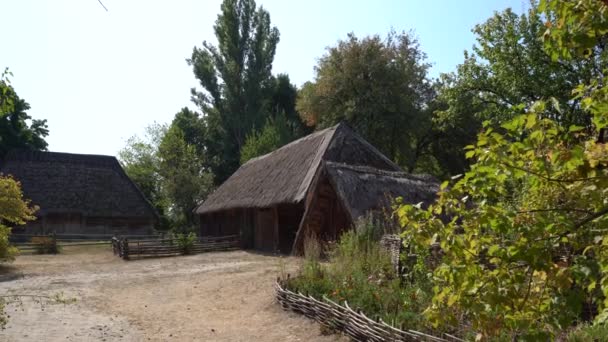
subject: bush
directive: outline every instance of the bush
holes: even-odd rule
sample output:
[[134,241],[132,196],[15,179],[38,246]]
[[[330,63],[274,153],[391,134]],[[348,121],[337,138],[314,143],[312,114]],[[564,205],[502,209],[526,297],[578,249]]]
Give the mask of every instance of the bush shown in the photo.
[[37,254],[55,254],[59,253],[59,249],[57,245],[55,237],[49,237],[43,236],[45,237],[34,237],[31,239],[31,243],[35,244]]
[[595,325],[584,325],[577,327],[573,332],[569,333],[566,339],[567,342],[587,342],[604,341],[608,341],[608,324],[597,324]]
[[9,243],[9,237],[11,233],[10,225],[22,225],[35,219],[34,213],[38,208],[31,205],[29,201],[23,198],[20,183],[11,177],[0,174],[0,262],[12,261],[19,251]]
[[338,244],[329,253],[329,259],[326,263],[319,260],[322,250],[318,242],[312,239],[305,241],[305,259],[301,267],[298,277],[289,280],[287,287],[294,291],[298,291],[319,298],[325,296],[334,301],[339,302],[347,301],[351,307],[360,309],[371,318],[381,317],[385,322],[398,326],[403,324],[412,329],[423,329],[428,327],[420,312],[430,303],[431,290],[426,279],[417,278],[407,283],[403,283],[394,269],[388,251],[384,250],[374,236],[378,230],[368,221],[359,222],[356,229],[343,234]]
[[11,232],[11,228],[0,224],[0,261],[12,261],[19,251],[16,247],[10,245],[9,238]]
[[180,248],[183,254],[191,254],[193,248],[197,240],[197,235],[193,232],[191,232],[187,234],[183,233],[180,233],[176,234],[175,238],[177,242],[178,247]]

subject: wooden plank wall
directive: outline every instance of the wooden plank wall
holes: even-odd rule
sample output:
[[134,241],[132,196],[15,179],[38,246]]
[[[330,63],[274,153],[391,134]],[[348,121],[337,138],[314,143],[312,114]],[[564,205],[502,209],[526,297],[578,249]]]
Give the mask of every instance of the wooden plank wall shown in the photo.
[[298,242],[298,246],[294,246],[296,253],[303,253],[303,240],[308,236],[315,236],[323,241],[336,241],[345,230],[349,229],[352,224],[350,219],[343,208],[334,190],[326,176],[323,176],[317,184],[317,188],[313,190],[312,196],[309,200],[309,207],[302,221],[301,231],[302,239]]

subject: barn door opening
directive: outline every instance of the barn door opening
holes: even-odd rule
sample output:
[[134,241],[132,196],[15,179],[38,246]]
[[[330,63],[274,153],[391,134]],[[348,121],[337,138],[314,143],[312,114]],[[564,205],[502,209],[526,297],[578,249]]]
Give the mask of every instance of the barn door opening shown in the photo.
[[256,221],[254,233],[254,237],[255,249],[263,251],[268,251],[270,252],[275,250],[275,225],[274,210],[271,208],[258,209],[256,215]]

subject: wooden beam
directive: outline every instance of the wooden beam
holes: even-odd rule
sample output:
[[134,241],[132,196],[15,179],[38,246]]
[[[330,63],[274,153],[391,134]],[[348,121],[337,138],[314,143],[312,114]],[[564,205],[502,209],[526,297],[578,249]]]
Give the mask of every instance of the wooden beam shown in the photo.
[[293,255],[302,255],[304,251],[303,250],[303,245],[305,237],[307,233],[306,228],[307,223],[310,212],[316,203],[316,199],[318,195],[319,185],[319,181],[322,177],[324,173],[325,165],[323,161],[319,168],[317,173],[314,178],[308,193],[304,200],[304,205],[305,209],[294,240],[291,253]]
[[273,207],[273,213],[274,239],[274,251],[278,251],[279,247],[279,224],[278,209],[278,205]]
[[42,232],[41,232],[44,236],[47,232],[46,233],[47,228],[47,216],[45,213],[42,217]]

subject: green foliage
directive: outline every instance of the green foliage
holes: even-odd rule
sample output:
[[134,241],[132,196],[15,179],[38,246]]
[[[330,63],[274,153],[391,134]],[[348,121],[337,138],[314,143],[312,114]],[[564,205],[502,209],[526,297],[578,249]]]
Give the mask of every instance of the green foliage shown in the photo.
[[552,60],[550,54],[545,50],[541,38],[546,28],[537,7],[533,5],[527,14],[518,15],[509,9],[496,14],[484,23],[476,26],[473,31],[478,38],[472,52],[465,53],[465,60],[457,69],[457,73],[444,75],[442,97],[450,105],[444,114],[449,117],[456,117],[473,112],[478,122],[488,120],[499,124],[507,121],[520,114],[523,108],[529,108],[536,100],[553,98],[560,106],[548,107],[540,115],[554,120],[566,128],[572,125],[589,126],[589,116],[579,105],[580,99],[571,100],[573,86],[600,76],[602,70],[608,67],[603,51],[598,50],[592,59],[580,57],[570,60]]
[[299,95],[297,109],[306,123],[321,128],[332,126],[341,121],[346,121],[375,146],[393,160],[413,171],[418,159],[430,142],[431,115],[427,110],[428,104],[433,94],[427,75],[429,65],[425,61],[426,56],[420,49],[419,44],[411,34],[390,32],[385,40],[378,36],[367,37],[360,39],[353,34],[349,34],[348,39],[338,42],[337,46],[328,48],[326,55],[321,57],[315,70],[316,74],[315,81],[304,85]]
[[161,220],[159,228],[165,230],[172,228],[186,229],[194,227],[194,217],[192,211],[200,201],[204,199],[212,189],[213,183],[213,175],[205,168],[206,158],[204,141],[205,133],[205,123],[199,114],[185,108],[176,114],[170,126],[158,125],[153,125],[147,128],[145,140],[134,136],[127,141],[127,146],[119,152],[119,157],[126,172],[156,208]]
[[149,201],[154,206],[160,217],[160,221],[157,228],[164,230],[169,229],[171,225],[168,216],[169,200],[163,190],[162,185],[162,178],[160,174],[160,162],[158,152],[158,147],[167,129],[166,125],[155,124],[147,127],[144,138],[134,136],[128,139],[125,147],[119,151],[118,156],[122,166],[129,177],[138,187]]
[[175,235],[175,237],[178,247],[181,249],[182,253],[186,255],[191,254],[193,248],[197,240],[197,236],[194,232],[190,232],[188,233],[179,233]]
[[[603,270],[607,261],[603,246],[607,242],[605,229],[608,219],[603,193],[608,185],[607,148],[574,126],[567,130],[535,113],[529,113],[503,125],[500,131],[488,127],[480,134],[476,145],[468,147],[467,157],[476,159],[469,172],[447,189],[445,183],[438,202],[424,211],[408,204],[396,210],[404,229],[403,235],[408,244],[419,250],[428,249],[432,243],[439,242],[444,253],[441,262],[434,272],[435,285],[433,302],[426,315],[435,324],[453,323],[457,318],[447,313],[453,308],[458,312],[465,312],[475,328],[488,337],[507,331],[515,336],[549,336],[553,330],[571,326],[582,316],[583,306],[593,305],[603,309],[605,296],[599,289],[605,278]],[[541,101],[532,108],[542,112],[546,107]]]
[[420,314],[430,299],[430,289],[427,281],[423,277],[410,283],[402,284],[391,263],[389,253],[381,248],[378,242],[372,238],[378,230],[374,228],[368,229],[367,223],[360,223],[358,229],[344,233],[334,250],[330,250],[330,258],[328,262],[324,263],[320,261],[321,247],[309,238],[305,243],[305,258],[299,276],[290,280],[288,287],[292,290],[312,295],[317,298],[327,297],[332,300],[339,302],[346,300],[350,306],[361,309],[365,314],[371,317],[380,317],[385,321],[398,326],[402,324],[410,329],[424,329],[427,325]]
[[594,325],[584,325],[577,327],[574,331],[570,332],[565,340],[568,342],[591,342],[608,341],[608,324],[598,324]]
[[[588,49],[592,52],[590,58],[578,55],[571,59],[560,58],[545,50],[541,37],[547,28],[534,1],[528,13],[518,15],[509,9],[498,13],[473,29],[477,42],[472,51],[465,52],[465,59],[455,73],[442,74],[437,86],[439,109],[436,113],[435,120],[437,134],[430,151],[450,174],[462,173],[468,164],[461,152],[465,145],[473,144],[483,121],[488,120],[498,125],[508,121],[533,105],[539,99],[550,99],[557,106],[549,106],[540,116],[554,120],[563,127],[576,125],[591,129],[590,115],[581,105],[581,98],[572,98],[573,87],[580,83],[588,83],[595,78],[603,77],[603,71],[608,65],[602,41],[596,40]],[[556,1],[556,3],[574,5],[572,1]]]
[[183,133],[183,138],[186,143],[194,147],[200,160],[206,163],[206,153],[205,138],[207,133],[206,124],[204,120],[199,113],[193,111],[188,108],[184,107],[175,115],[171,125],[178,127]]
[[195,145],[188,143],[184,132],[174,121],[163,137],[158,148],[159,168],[159,173],[162,178],[162,188],[170,202],[169,213],[176,228],[192,227],[194,223],[193,209],[197,206],[198,202],[203,199],[211,192],[213,185],[213,175],[204,168],[203,163]]
[[0,78],[0,158],[4,156],[8,151],[15,148],[37,150],[46,150],[47,144],[44,139],[48,134],[46,120],[41,120],[33,119],[25,112],[30,109],[29,104],[19,97],[11,85],[8,77],[9,73],[6,69]]
[[242,164],[255,157],[269,153],[286,144],[293,140],[292,132],[285,117],[283,114],[279,114],[275,119],[269,118],[260,133],[255,131],[248,135],[246,141],[241,150],[241,164]]
[[9,238],[11,230],[10,225],[22,225],[29,221],[35,220],[34,212],[39,208],[31,205],[29,201],[23,198],[20,183],[9,176],[4,176],[0,175],[0,262],[11,261],[18,252],[18,250],[9,244]]
[[[478,52],[495,52],[488,64],[469,63],[468,67],[486,78],[470,78],[470,86],[487,87],[483,80],[501,80],[511,90],[524,90],[528,86],[538,89],[529,97],[495,97],[492,105],[482,107],[491,115],[504,119],[524,110],[527,114],[514,116],[511,121],[492,120],[503,124],[499,127],[487,121],[476,142],[466,147],[466,157],[474,161],[469,171],[453,183],[444,182],[438,202],[425,210],[409,205],[400,206],[397,214],[404,229],[403,236],[413,250],[427,250],[433,242],[441,244],[442,258],[433,273],[433,301],[424,313],[434,325],[451,324],[465,317],[478,333],[477,338],[502,338],[532,340],[556,338],[556,332],[570,327],[583,320],[595,319],[596,324],[604,324],[608,317],[608,231],[608,209],[605,198],[608,181],[608,146],[596,137],[608,124],[608,91],[598,70],[605,68],[604,55],[598,33],[604,33],[606,6],[597,1],[575,2],[543,1],[540,8],[545,11],[547,22],[543,27],[537,13],[532,10],[528,19],[523,16],[519,19],[507,10],[476,29],[484,35],[486,44]],[[542,82],[558,77],[552,88],[518,76],[519,88],[508,78],[524,67],[532,67],[535,72],[525,71]],[[544,27],[548,29],[545,34],[547,55],[539,55],[537,38]],[[574,89],[575,98],[570,99],[570,91],[579,81],[584,83]],[[539,70],[534,61],[542,61],[545,65]],[[530,62],[511,63],[521,57]],[[514,45],[523,45],[527,48],[521,51]],[[534,101],[543,96],[547,101]],[[494,95],[509,93],[496,91]]]
[[11,95],[12,91],[12,87],[10,85],[10,80],[9,76],[14,76],[6,67],[0,76],[0,117],[4,117],[8,113],[13,110],[14,104],[13,98]]
[[269,111],[267,107],[272,96],[273,80],[271,70],[277,44],[279,40],[279,31],[270,25],[270,14],[262,8],[257,8],[254,0],[224,0],[214,28],[218,43],[217,47],[205,41],[202,48],[195,47],[191,57],[188,62],[204,91],[192,90],[192,99],[199,107],[206,118],[208,131],[206,147],[210,157],[209,164],[218,183],[222,182],[238,168],[240,148],[245,144],[246,137],[256,127],[262,126]]
[[9,239],[11,233],[11,229],[7,226],[0,224],[0,262],[12,261],[17,254],[19,253],[18,249],[10,244]]
[[31,243],[35,243],[36,253],[39,254],[57,254],[61,251],[58,245],[55,238],[51,236],[45,236],[43,237],[32,237]]
[[296,108],[296,104],[298,93],[297,87],[291,83],[288,74],[280,74],[273,78],[271,93],[272,97],[268,105],[268,109],[270,117],[267,120],[271,119],[276,120],[283,120],[287,130],[292,139],[296,139],[313,131],[302,120]]
[[603,43],[608,32],[608,24],[606,20],[607,2],[598,0],[565,1],[553,0],[541,0],[539,4],[539,10],[543,12],[548,19],[545,24],[546,30],[543,36],[546,47],[551,53],[551,57],[555,60],[562,58],[570,60],[575,59],[581,56],[593,58],[599,51],[603,52]]

